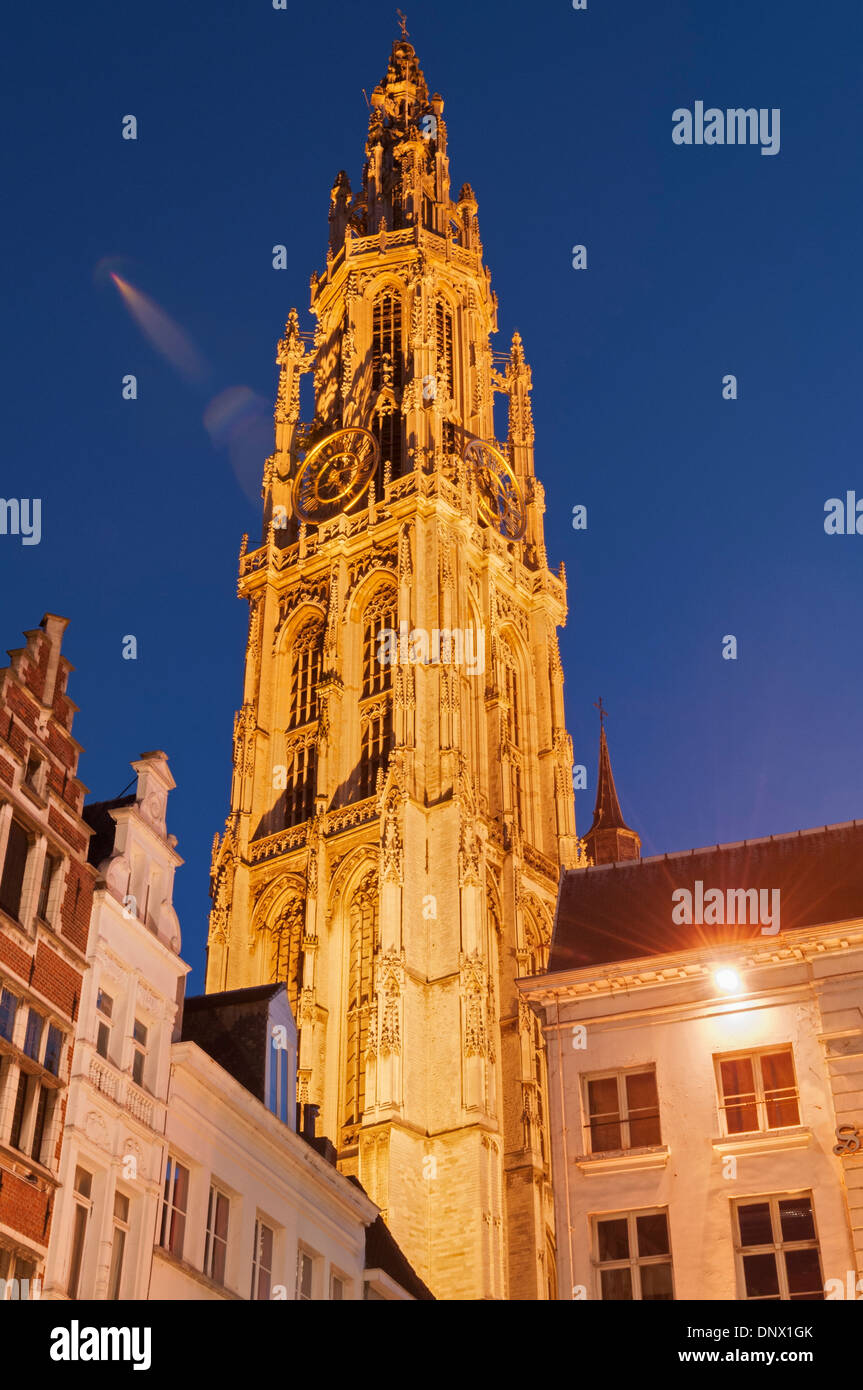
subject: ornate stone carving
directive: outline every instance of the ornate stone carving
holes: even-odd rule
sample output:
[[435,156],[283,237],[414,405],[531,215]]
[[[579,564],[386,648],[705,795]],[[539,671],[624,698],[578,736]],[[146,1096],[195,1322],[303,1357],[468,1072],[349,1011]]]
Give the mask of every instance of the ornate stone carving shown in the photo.
[[403,842],[400,828],[401,798],[395,790],[389,794],[384,810],[381,831],[380,865],[379,870],[381,882],[390,881],[403,884]]
[[93,1110],[87,1114],[85,1122],[85,1132],[89,1141],[98,1147],[105,1150],[110,1151],[111,1147],[110,1137],[105,1119],[98,1111]]
[[375,968],[377,1011],[380,1017],[380,1036],[379,1051],[381,1055],[398,1054],[401,1050],[400,1023],[400,1000],[404,990],[405,970],[403,953],[391,951],[379,954]]
[[481,883],[481,867],[482,844],[471,818],[464,818],[461,824],[459,858],[459,881],[461,886],[477,885]]

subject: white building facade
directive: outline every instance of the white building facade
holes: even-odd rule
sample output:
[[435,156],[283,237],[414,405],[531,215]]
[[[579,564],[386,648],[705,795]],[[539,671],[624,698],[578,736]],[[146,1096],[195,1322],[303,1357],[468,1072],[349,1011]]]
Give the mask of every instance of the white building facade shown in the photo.
[[[90,858],[98,873],[73,1055],[43,1298],[60,1300],[401,1299],[429,1296],[378,1223],[379,1210],[360,1187],[335,1169],[333,1147],[314,1137],[314,1113],[305,1116],[309,1137],[296,1132],[297,1033],[285,984],[183,1000],[187,966],[180,957],[180,928],[172,903],[174,870],[182,863],[165,821],[168,794],[175,784],[164,752],[152,752],[132,764],[138,779],[133,794],[84,808],[92,834]],[[375,1255],[383,1251],[384,1267],[366,1269],[366,1232],[375,1226]]]
[[[547,1042],[560,1298],[619,1300],[806,1300],[863,1296],[863,897],[859,880],[863,827],[856,824],[759,842],[577,871],[562,886],[551,964],[584,963],[519,983],[523,994],[542,1019]],[[671,924],[671,895],[678,885],[700,883],[776,889],[787,904],[779,933],[747,925]],[[663,947],[690,934],[690,949],[645,951],[650,940]]]
[[175,1043],[162,1212],[153,1264],[151,1298],[177,1300],[202,1299],[361,1300],[364,1296],[365,1231],[378,1215],[378,1208],[286,1122],[280,1119],[194,1042]]
[[91,852],[99,872],[90,927],[87,958],[69,1088],[56,1203],[43,1297],[59,1299],[142,1299],[148,1296],[151,1255],[161,1198],[172,1037],[182,983],[189,968],[179,957],[180,931],[172,900],[174,870],[182,861],[165,826],[166,797],[175,784],[163,752],[153,752],[133,764],[138,783],[132,796],[85,808],[85,816],[94,831]]

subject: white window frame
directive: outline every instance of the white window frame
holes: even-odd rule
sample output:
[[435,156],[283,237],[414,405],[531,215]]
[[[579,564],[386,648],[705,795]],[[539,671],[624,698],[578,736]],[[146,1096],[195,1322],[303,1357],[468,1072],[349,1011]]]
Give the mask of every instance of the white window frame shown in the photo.
[[[258,1293],[261,1272],[265,1270],[269,1280],[269,1292],[267,1298],[271,1298],[274,1285],[273,1274],[276,1258],[276,1245],[277,1235],[276,1228],[271,1221],[260,1214],[256,1215],[253,1238],[250,1301],[266,1301],[260,1299]],[[271,1264],[268,1270],[264,1265],[261,1253],[261,1234],[264,1229],[268,1230],[272,1238],[271,1247]]]
[[[108,1289],[105,1299],[112,1301],[121,1299],[128,1260],[131,1219],[131,1197],[118,1188],[114,1191],[112,1221],[112,1237]],[[127,1205],[127,1214],[125,1219],[117,1215],[117,1197],[123,1198]],[[118,1248],[120,1248],[116,1293],[111,1294],[111,1288],[115,1275],[115,1264]],[[118,1238],[122,1238],[122,1246],[118,1247]]]
[[[800,1091],[793,1047],[790,1042],[786,1045],[738,1050],[714,1054],[714,1070],[721,1134],[731,1139],[742,1138],[747,1135],[780,1133],[783,1129],[794,1129],[801,1125]],[[728,1102],[723,1088],[721,1066],[723,1062],[736,1061],[744,1059],[752,1060],[755,1089],[755,1102],[758,1127],[754,1130],[729,1131],[727,1117]],[[767,1103],[760,1060],[766,1056],[772,1056],[780,1053],[790,1053],[794,1081],[793,1094],[797,1109],[797,1120],[788,1125],[768,1126]]]
[[[190,1166],[169,1150],[161,1186],[158,1246],[176,1259],[181,1260],[184,1252],[191,1201],[191,1191],[192,1175]],[[180,1167],[187,1174],[186,1193],[186,1206],[182,1208],[174,1204],[173,1194],[176,1189],[176,1171]],[[173,1250],[171,1242],[171,1230],[175,1212],[183,1218],[182,1234],[179,1243],[179,1250]],[[170,1183],[169,1193],[165,1187]]]
[[[298,1247],[296,1284],[295,1289],[295,1300],[300,1301],[317,1301],[319,1292],[318,1287],[321,1259],[320,1255],[309,1247],[301,1243]],[[311,1266],[310,1293],[306,1295],[302,1293],[301,1273],[304,1259],[309,1261]]]
[[[658,1147],[662,1145],[662,1120],[659,1102],[659,1091],[656,1064],[651,1064],[613,1069],[582,1075],[582,1100],[584,1116],[584,1132],[585,1154],[598,1155],[619,1152],[631,1152],[633,1148]],[[628,1076],[651,1074],[654,1079],[656,1094],[657,1113],[660,1135],[656,1145],[644,1146],[632,1146],[630,1142],[631,1134],[630,1126],[631,1120],[626,1093],[625,1081]],[[613,1078],[617,1084],[618,1110],[618,1122],[621,1130],[621,1147],[617,1150],[593,1147],[589,1092],[589,1083]]]
[[[672,1302],[676,1299],[669,1207],[660,1205],[621,1211],[596,1213],[591,1216],[591,1249],[594,1272],[596,1297],[600,1301],[613,1301],[602,1299],[602,1270],[629,1268],[633,1297],[631,1301],[644,1301],[641,1296],[641,1268],[652,1265],[668,1264],[671,1272]],[[661,1214],[665,1217],[668,1240],[668,1254],[653,1256],[639,1256],[638,1251],[636,1218]],[[599,1224],[604,1221],[627,1220],[628,1259],[599,1261]]]
[[[796,1297],[792,1299],[789,1289],[784,1254],[788,1251],[815,1249],[818,1255],[823,1290],[824,1269],[813,1192],[806,1189],[799,1191],[751,1195],[732,1199],[732,1232],[734,1245],[738,1295],[739,1301],[776,1301],[776,1295],[747,1295],[743,1260],[746,1255],[772,1254],[777,1268],[780,1301],[818,1301]],[[810,1207],[815,1234],[813,1238],[801,1241],[783,1241],[779,1202],[806,1199]],[[742,1246],[738,1213],[740,1207],[768,1203],[773,1239],[771,1244]]]
[[[231,1196],[215,1181],[210,1182],[205,1236],[204,1269],[205,1275],[221,1287],[227,1287],[231,1224]],[[227,1209],[224,1237],[216,1235],[215,1222],[219,1199],[225,1202]],[[217,1245],[224,1247],[224,1271],[221,1279],[214,1274],[216,1249]]]

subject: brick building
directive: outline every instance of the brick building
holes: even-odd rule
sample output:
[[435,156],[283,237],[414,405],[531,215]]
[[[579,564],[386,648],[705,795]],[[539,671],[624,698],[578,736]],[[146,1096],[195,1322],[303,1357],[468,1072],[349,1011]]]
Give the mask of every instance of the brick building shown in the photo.
[[75,1023],[81,995],[94,877],[86,858],[90,831],[81,816],[85,788],[76,775],[80,749],[71,732],[76,707],[65,692],[72,665],[60,654],[66,619],[46,613],[38,628],[25,633],[26,646],[9,652],[10,664],[0,670],[0,1278],[5,1296],[30,1296],[34,1279],[41,1281],[58,1181],[59,1157]]

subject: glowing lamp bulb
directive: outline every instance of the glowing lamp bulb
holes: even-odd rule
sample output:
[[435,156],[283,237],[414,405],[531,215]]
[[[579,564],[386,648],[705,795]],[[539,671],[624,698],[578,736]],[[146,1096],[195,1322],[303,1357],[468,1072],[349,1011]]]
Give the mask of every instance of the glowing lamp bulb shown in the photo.
[[716,972],[715,977],[716,985],[722,990],[726,992],[735,992],[741,987],[741,981],[739,975],[733,969],[727,968],[722,968]]

